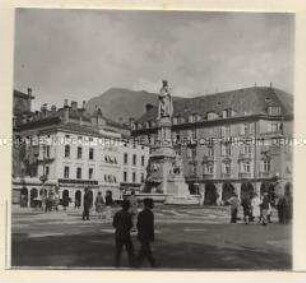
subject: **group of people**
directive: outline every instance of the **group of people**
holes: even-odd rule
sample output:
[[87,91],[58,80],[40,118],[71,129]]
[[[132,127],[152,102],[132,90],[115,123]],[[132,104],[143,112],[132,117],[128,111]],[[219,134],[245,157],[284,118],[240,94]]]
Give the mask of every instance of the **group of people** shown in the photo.
[[[98,192],[94,203],[95,207],[95,210],[98,216],[98,219],[102,219],[105,215],[105,218],[107,222],[111,222],[112,214],[111,206],[113,202],[112,196],[110,192],[106,192],[105,200],[101,192]],[[85,220],[90,220],[90,210],[92,207],[93,202],[92,195],[87,187],[85,190],[83,200],[83,205],[84,211],[83,209],[82,219]]]
[[[267,224],[273,222],[271,221],[272,207],[272,202],[268,192],[264,192],[260,198],[256,193],[248,197],[244,197],[241,201],[238,199],[238,195],[235,192],[232,197],[226,201],[231,205],[231,223],[236,223],[238,219],[238,211],[240,204],[243,209],[243,219],[246,224],[251,222],[260,223],[266,226]],[[292,217],[292,198],[290,192],[286,191],[284,195],[279,197],[276,203],[276,207],[278,212],[279,223],[284,224],[289,223]]]
[[[122,209],[115,214],[113,220],[113,226],[115,229],[115,243],[116,247],[115,258],[115,263],[116,267],[120,267],[121,259],[121,255],[123,247],[125,247],[128,255],[129,261],[129,265],[132,267],[140,267],[144,259],[147,259],[152,267],[156,266],[155,260],[153,256],[151,248],[151,244],[154,240],[154,215],[152,211],[154,204],[153,200],[151,198],[147,198],[143,200],[144,208],[138,215],[133,211],[134,199],[133,194],[130,199],[125,199],[122,204]],[[133,240],[131,238],[131,230],[137,228],[138,238],[140,245],[139,255],[135,256]],[[136,227],[134,225],[133,221],[137,216]]]

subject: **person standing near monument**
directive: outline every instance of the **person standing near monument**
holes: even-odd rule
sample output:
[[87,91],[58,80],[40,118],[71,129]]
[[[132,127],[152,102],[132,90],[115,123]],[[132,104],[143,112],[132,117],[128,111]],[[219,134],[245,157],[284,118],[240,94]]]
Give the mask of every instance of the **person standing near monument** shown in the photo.
[[112,224],[115,229],[115,243],[116,247],[115,258],[115,266],[120,268],[121,260],[121,254],[124,245],[128,254],[129,264],[131,267],[134,266],[134,249],[130,234],[130,231],[133,225],[131,215],[129,212],[130,204],[128,200],[124,200],[122,204],[122,209],[115,214],[113,220]]
[[85,220],[90,220],[89,217],[89,212],[91,204],[91,196],[89,192],[89,188],[87,187],[86,186],[84,195],[83,200],[83,205],[84,209],[83,211],[83,215],[82,219]]
[[152,267],[156,267],[156,263],[151,250],[151,242],[155,241],[154,228],[154,215],[152,211],[154,207],[154,203],[152,199],[150,198],[145,198],[143,202],[144,202],[144,209],[139,213],[137,222],[138,238],[139,240],[141,245],[137,261],[138,268],[141,264],[145,258],[147,258],[151,266]]

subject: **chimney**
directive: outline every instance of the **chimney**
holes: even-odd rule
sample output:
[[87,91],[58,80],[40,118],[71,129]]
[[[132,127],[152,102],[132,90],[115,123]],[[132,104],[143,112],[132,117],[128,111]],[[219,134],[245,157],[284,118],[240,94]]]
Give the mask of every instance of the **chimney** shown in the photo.
[[152,104],[148,103],[145,105],[145,110],[147,114],[154,106]]
[[82,108],[85,109],[86,103],[86,102],[87,101],[83,100]]
[[63,109],[64,113],[64,123],[68,123],[69,122],[69,118],[70,108],[68,104],[68,99],[65,99],[64,101],[64,105]]
[[27,91],[29,99],[30,98],[32,97],[32,88],[28,88]]
[[271,81],[270,84],[270,88],[274,87],[273,86]]
[[130,129],[134,130],[135,128],[135,119],[131,117],[129,120],[129,123]]
[[77,110],[78,106],[78,103],[75,101],[71,101],[71,106],[72,110],[75,110],[73,111]]
[[55,113],[57,108],[56,107],[55,105],[52,105],[51,108],[52,113]]
[[43,117],[46,117],[47,115],[47,105],[45,102],[41,107],[41,111],[43,115]]

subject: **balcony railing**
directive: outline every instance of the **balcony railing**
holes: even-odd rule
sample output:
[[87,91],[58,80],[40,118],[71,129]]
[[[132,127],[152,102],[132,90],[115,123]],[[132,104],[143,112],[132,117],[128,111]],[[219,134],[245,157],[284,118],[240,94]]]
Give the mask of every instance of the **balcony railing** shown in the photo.
[[221,178],[224,179],[231,178],[232,176],[232,174],[230,173],[221,173]]
[[259,177],[267,178],[272,176],[271,173],[272,172],[266,172],[262,171],[264,172],[259,172]]
[[202,177],[204,178],[202,179],[210,179],[214,178],[214,174],[212,173],[210,173],[206,172],[208,173],[203,173]]
[[252,177],[252,173],[248,172],[239,172],[238,175],[239,178],[251,178]]

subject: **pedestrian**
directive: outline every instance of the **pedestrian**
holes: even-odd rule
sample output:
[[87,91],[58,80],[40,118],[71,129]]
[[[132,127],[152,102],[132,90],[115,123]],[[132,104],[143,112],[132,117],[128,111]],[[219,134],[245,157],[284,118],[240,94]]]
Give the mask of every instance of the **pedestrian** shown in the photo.
[[91,195],[89,191],[89,189],[87,186],[85,189],[83,200],[83,206],[84,210],[83,211],[83,215],[82,219],[85,220],[90,220],[89,217],[90,217],[89,213],[91,205],[92,199],[91,200]]
[[95,208],[98,215],[98,219],[102,219],[103,208],[104,204],[104,200],[102,195],[101,192],[98,192],[98,193],[95,200]]
[[112,217],[112,208],[111,208],[113,204],[112,194],[111,191],[107,191],[106,193],[105,200],[105,213],[106,221],[107,223],[111,223]]
[[262,219],[262,223],[264,226],[268,224],[268,218],[269,208],[270,202],[269,197],[267,192],[265,192],[262,199],[261,203]]
[[153,199],[149,198],[145,198],[143,202],[144,204],[144,208],[139,214],[137,223],[138,237],[141,246],[137,260],[137,265],[140,266],[146,257],[152,267],[156,267],[155,259],[154,258],[152,254],[151,247],[151,242],[155,241],[154,230],[154,215],[152,211],[153,207],[154,209],[154,204]]
[[257,193],[255,193],[251,201],[251,202],[252,213],[253,221],[257,223],[260,223],[260,218],[261,214],[260,209],[260,199]]
[[235,192],[232,197],[226,201],[231,205],[231,223],[235,223],[237,222],[237,218],[238,210],[240,202],[238,198],[238,196]]
[[128,198],[130,205],[130,212],[132,216],[132,221],[133,225],[132,230],[134,232],[136,232],[136,227],[138,211],[138,203],[137,199],[135,195],[135,190],[131,190],[131,194],[129,198]]
[[252,211],[251,200],[249,196],[243,199],[241,203],[243,210],[245,224],[248,224],[251,220],[252,222]]
[[280,195],[282,196],[279,196],[277,204],[278,215],[278,219],[280,224],[285,224],[284,209],[286,201],[284,197],[284,196]]
[[129,263],[130,267],[134,267],[134,249],[130,234],[130,231],[132,227],[132,222],[131,215],[129,212],[129,208],[130,206],[129,201],[125,200],[122,204],[122,209],[115,214],[113,220],[112,224],[115,229],[115,244],[116,248],[115,255],[115,266],[120,268],[121,262],[121,255],[123,247],[125,246],[128,256]]
[[58,208],[60,201],[59,189],[57,186],[55,189],[54,200],[55,210],[58,211]]
[[286,186],[284,196],[284,223],[286,224],[291,222],[293,214],[293,200],[291,191],[289,186]]

